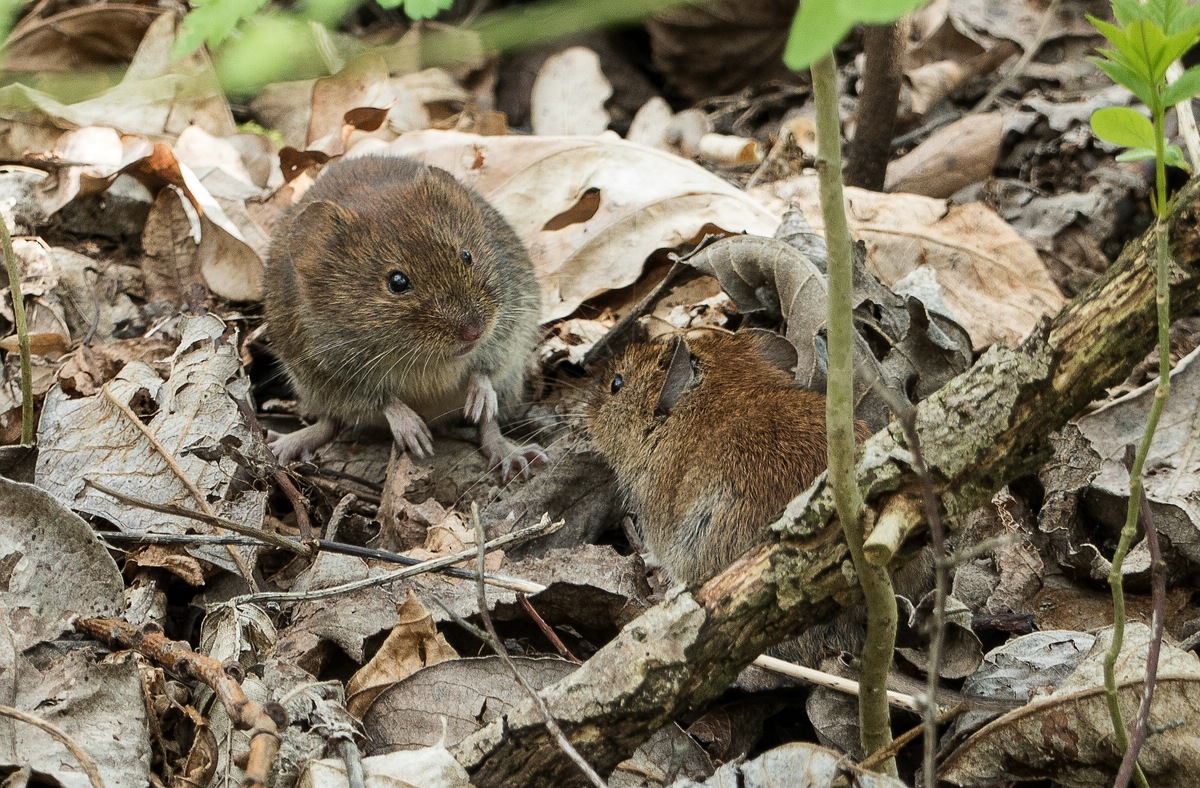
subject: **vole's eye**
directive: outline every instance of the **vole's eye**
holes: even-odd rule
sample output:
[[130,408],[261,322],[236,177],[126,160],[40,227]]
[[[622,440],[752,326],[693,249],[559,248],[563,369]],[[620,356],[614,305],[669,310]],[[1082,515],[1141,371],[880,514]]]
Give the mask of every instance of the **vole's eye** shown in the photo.
[[460,253],[461,258],[464,264],[468,266],[472,266],[474,261],[472,253],[467,249],[463,248]]
[[410,281],[404,273],[398,270],[395,270],[388,273],[386,279],[388,290],[396,295],[410,290],[412,286]]
[[620,374],[614,375],[611,385],[611,392],[614,396],[623,388],[624,384],[623,378]]

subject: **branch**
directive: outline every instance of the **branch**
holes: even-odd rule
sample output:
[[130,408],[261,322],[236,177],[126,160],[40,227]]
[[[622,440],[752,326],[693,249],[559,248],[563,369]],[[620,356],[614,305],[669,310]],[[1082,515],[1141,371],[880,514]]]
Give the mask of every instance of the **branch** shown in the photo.
[[[759,546],[693,593],[677,588],[569,676],[540,693],[550,710],[579,752],[604,775],[661,726],[684,711],[699,708],[720,694],[761,651],[830,618],[838,604],[854,600],[853,579],[842,570],[850,556],[834,518],[832,495],[822,479],[790,505],[776,525],[779,540]],[[1154,275],[1147,260],[1156,239],[1149,233],[1128,248],[1110,270],[1017,348],[993,347],[970,369],[919,405],[916,422],[930,474],[951,528],[1005,484],[1036,467],[1045,455],[1045,439],[1139,362],[1154,344]],[[511,779],[559,786],[579,778],[574,766],[549,740],[542,716],[527,702],[458,743],[454,754],[478,786],[501,785]],[[1192,182],[1179,196],[1170,223],[1174,263],[1169,277],[1172,314],[1186,314],[1200,303],[1200,239],[1195,216],[1200,207],[1200,182]],[[856,474],[865,501],[879,505],[890,495],[920,490],[900,428],[894,426],[868,440]]]

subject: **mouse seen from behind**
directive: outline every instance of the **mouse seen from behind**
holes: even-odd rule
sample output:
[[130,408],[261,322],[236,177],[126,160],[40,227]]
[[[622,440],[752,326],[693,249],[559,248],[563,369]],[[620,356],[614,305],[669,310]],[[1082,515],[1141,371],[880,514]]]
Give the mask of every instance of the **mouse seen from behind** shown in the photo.
[[[783,336],[752,328],[735,334],[708,332],[693,338],[633,345],[611,362],[588,399],[586,421],[593,440],[614,471],[647,546],[672,582],[695,586],[711,578],[766,536],[768,523],[826,468],[825,396],[799,387],[788,370],[796,363],[796,352]],[[861,441],[870,431],[861,421],[855,428]]]
[[310,426],[272,439],[272,447],[281,464],[308,457],[346,426],[387,424],[398,446],[419,457],[433,454],[430,425],[465,417],[478,425],[479,445],[491,464],[508,477],[547,460],[539,445],[514,446],[500,434],[499,418],[521,398],[526,367],[537,338],[542,303],[533,267],[521,241],[495,208],[444,170],[397,156],[368,156],[332,162],[279,225],[272,242],[265,281],[265,307],[272,343],[293,384],[303,412],[318,417]]

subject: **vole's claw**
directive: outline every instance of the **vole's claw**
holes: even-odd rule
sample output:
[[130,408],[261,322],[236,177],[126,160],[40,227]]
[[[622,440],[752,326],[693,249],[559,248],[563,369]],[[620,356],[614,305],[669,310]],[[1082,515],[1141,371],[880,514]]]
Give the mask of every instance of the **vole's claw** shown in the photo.
[[472,373],[469,380],[464,409],[465,416],[474,423],[481,423],[495,418],[498,412],[498,396],[489,377],[480,373]]
[[547,465],[549,458],[545,451],[538,444],[530,444],[518,447],[509,444],[510,449],[504,456],[494,457],[489,457],[489,469],[500,471],[502,481],[506,482],[517,476],[528,479],[533,476],[535,467],[543,467]]
[[428,426],[422,418],[406,404],[397,400],[384,408],[384,415],[396,443],[418,459],[433,455],[433,445],[432,434]]

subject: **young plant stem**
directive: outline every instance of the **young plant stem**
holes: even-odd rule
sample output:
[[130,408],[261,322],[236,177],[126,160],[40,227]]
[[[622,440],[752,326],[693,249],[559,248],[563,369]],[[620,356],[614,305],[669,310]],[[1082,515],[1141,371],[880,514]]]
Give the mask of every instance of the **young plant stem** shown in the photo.
[[[1159,363],[1159,377],[1144,432],[1130,470],[1129,495],[1126,518],[1111,565],[1109,580],[1113,598],[1114,620],[1112,640],[1104,660],[1104,674],[1107,703],[1119,751],[1125,752],[1129,746],[1129,734],[1120,710],[1115,667],[1122,648],[1126,618],[1123,591],[1123,563],[1135,537],[1143,492],[1143,470],[1159,420],[1165,407],[1170,387],[1169,323],[1169,283],[1167,279],[1169,260],[1169,243],[1166,219],[1170,213],[1166,191],[1164,109],[1156,89],[1151,109],[1156,148],[1156,189],[1154,210],[1157,218],[1155,260],[1157,328]],[[1148,781],[1139,765],[1133,764],[1132,781],[1140,788],[1149,788]],[[1149,664],[1147,684],[1153,683]],[[1117,788],[1123,788],[1124,784],[1118,780]]]
[[33,398],[30,341],[23,301],[21,286],[21,274],[18,268],[10,234],[5,220],[0,216],[0,237],[2,241],[12,301],[15,326],[17,334],[20,359],[22,397],[22,417],[21,444],[28,445],[33,442]]
[[[818,160],[820,195],[828,253],[828,355],[827,422],[829,475],[838,514],[864,594],[867,614],[867,636],[862,656],[861,693],[859,703],[860,740],[864,751],[871,754],[890,746],[892,739],[887,698],[887,674],[892,661],[898,615],[891,580],[886,568],[876,567],[866,560],[863,547],[862,502],[855,475],[855,447],[853,406],[852,245],[845,212],[841,175],[840,127],[836,65],[831,53],[814,63],[811,69],[817,114]],[[876,764],[876,770],[895,777],[897,773],[894,757]]]

